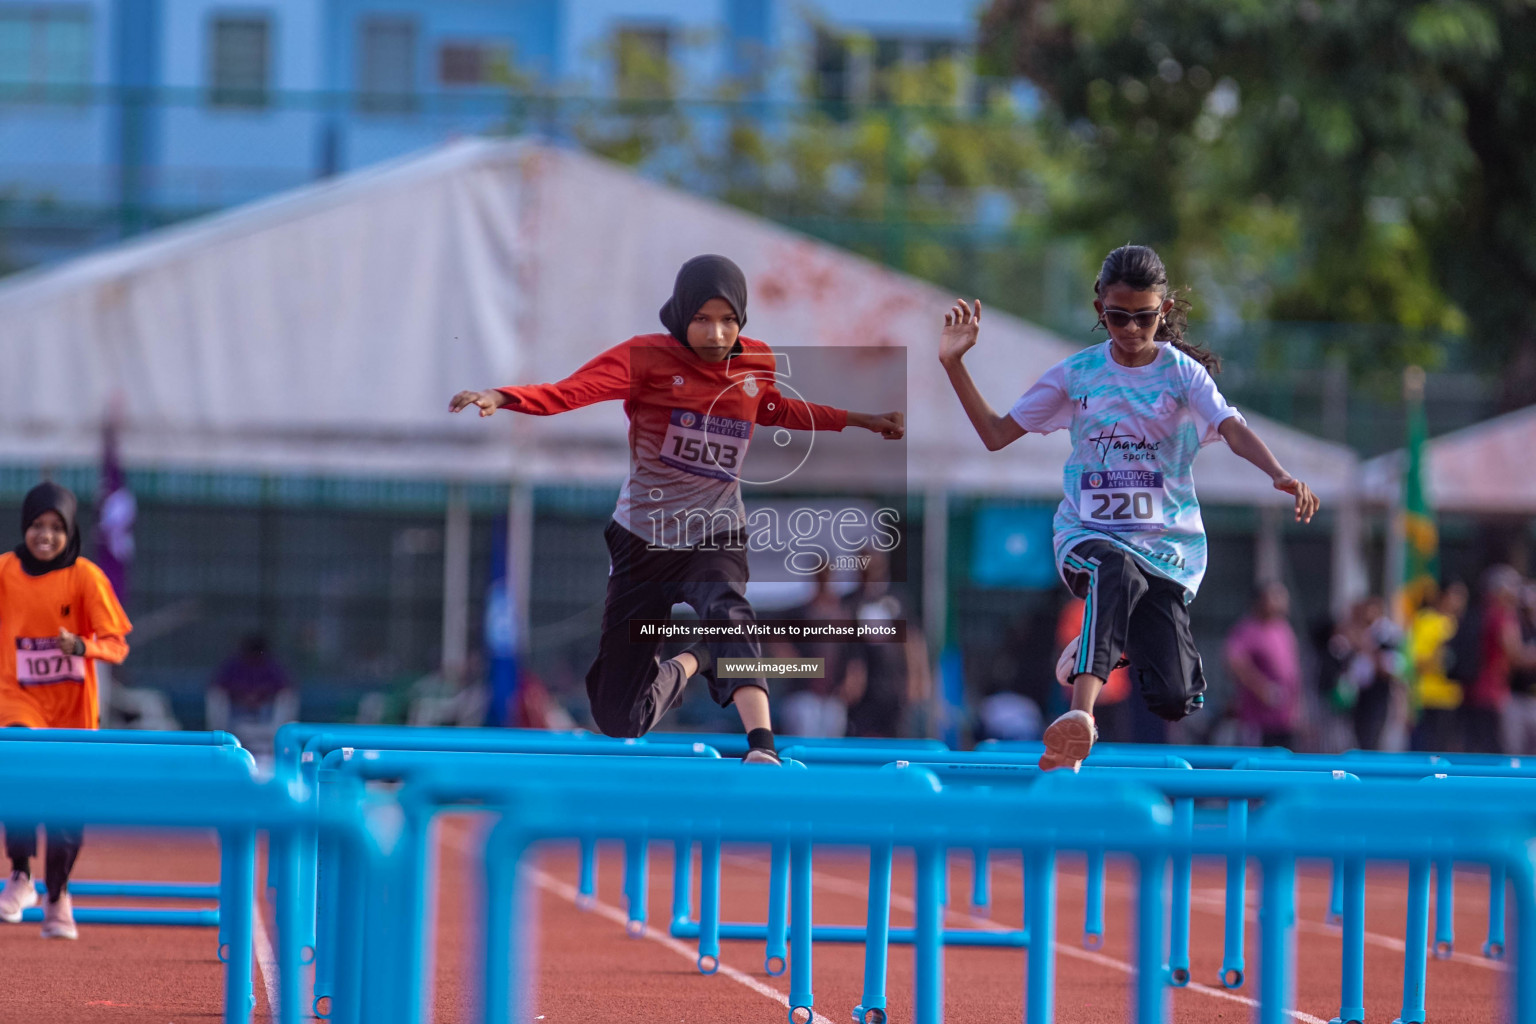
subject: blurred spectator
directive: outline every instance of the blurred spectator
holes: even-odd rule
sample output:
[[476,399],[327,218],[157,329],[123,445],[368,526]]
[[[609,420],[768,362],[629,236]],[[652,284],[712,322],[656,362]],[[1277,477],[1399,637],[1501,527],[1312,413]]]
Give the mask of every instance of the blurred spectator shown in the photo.
[[1316,667],[1315,680],[1318,712],[1314,721],[1309,722],[1309,748],[1324,752],[1340,752],[1353,746],[1353,728],[1347,719],[1353,703],[1345,704],[1341,682],[1353,651],[1343,632],[1344,620],[1337,621],[1331,616],[1325,614],[1314,620],[1310,632]]
[[1485,576],[1483,616],[1479,634],[1479,671],[1465,702],[1467,750],[1488,753],[1511,752],[1507,744],[1520,742],[1524,729],[1500,721],[1510,706],[1511,671],[1518,667],[1526,667],[1536,662],[1522,641],[1519,616],[1519,606],[1522,581],[1519,573],[1510,566],[1500,565],[1490,569]]
[[[822,678],[793,678],[774,684],[784,696],[776,702],[780,723],[777,731],[790,735],[813,737],[840,737],[846,735],[849,718],[848,707],[852,697],[847,688],[846,644],[825,640],[770,644],[764,654],[778,658],[822,658],[824,671]],[[830,568],[824,567],[815,575],[816,590],[808,602],[783,613],[783,619],[840,620],[848,617],[842,601],[833,589]]]
[[1521,588],[1521,595],[1517,615],[1520,626],[1522,655],[1510,668],[1510,705],[1503,719],[1506,727],[1504,738],[1505,751],[1513,755],[1521,755],[1536,752],[1536,583],[1525,581]]
[[[485,725],[491,699],[490,687],[484,682],[485,672],[483,659],[478,653],[470,654],[460,671],[452,674],[437,670],[415,680],[409,688],[406,724],[416,726],[450,726],[474,727]],[[542,716],[550,698],[541,683],[533,682],[539,693],[524,695],[520,686],[514,698],[513,725],[540,728],[550,727],[541,721],[528,720],[529,715]],[[532,673],[525,673],[525,677],[531,679]]]
[[1408,649],[1414,668],[1413,704],[1418,711],[1410,745],[1419,751],[1453,751],[1460,747],[1458,717],[1464,694],[1462,685],[1451,676],[1451,668],[1455,661],[1453,642],[1461,629],[1468,602],[1467,587],[1459,581],[1448,586],[1415,614],[1409,628]]
[[255,756],[271,755],[276,730],[281,725],[297,718],[299,700],[288,676],[278,661],[270,654],[266,638],[260,634],[251,634],[242,639],[238,653],[226,660],[217,671],[205,695],[205,709],[208,729],[231,731]]
[[1040,739],[1043,731],[1042,715],[1038,704],[1029,697],[1011,690],[1002,689],[992,692],[978,704],[974,738],[979,742],[985,740],[1031,741]]
[[1402,674],[1403,633],[1387,615],[1385,601],[1373,595],[1357,603],[1335,630],[1327,645],[1330,662],[1334,667],[1332,687],[1327,696],[1332,706],[1351,715],[1356,745],[1364,749],[1380,749],[1395,706],[1405,715],[1406,705]]
[[1363,620],[1368,622],[1364,647],[1358,656],[1369,667],[1360,669],[1359,678],[1366,680],[1360,688],[1355,706],[1354,723],[1357,743],[1363,750],[1380,750],[1396,746],[1386,742],[1389,726],[1395,726],[1401,733],[1406,734],[1407,703],[1403,661],[1405,640],[1402,630],[1388,614],[1386,602],[1380,596],[1366,599]]
[[848,716],[849,735],[894,738],[910,732],[909,712],[927,705],[931,695],[931,674],[922,624],[911,620],[904,605],[891,586],[888,555],[868,547],[861,553],[866,559],[859,587],[845,599],[846,616],[861,624],[907,621],[906,644],[866,641],[845,645],[849,705]]
[[[1112,670],[1094,706],[1094,721],[1101,741],[1116,742],[1129,742],[1133,739],[1129,705],[1125,699],[1131,694],[1130,671],[1128,667],[1121,667]],[[1052,660],[1052,665],[1068,645],[1082,633],[1084,600],[1069,593],[1058,614],[1056,633],[1055,656]],[[1070,699],[1070,688],[1062,688],[1062,692]]]
[[1227,639],[1224,655],[1237,683],[1236,716],[1249,740],[1265,746],[1294,747],[1300,718],[1301,696],[1301,668],[1296,634],[1289,620],[1289,594],[1284,585],[1274,581],[1257,589],[1250,614],[1234,626]]

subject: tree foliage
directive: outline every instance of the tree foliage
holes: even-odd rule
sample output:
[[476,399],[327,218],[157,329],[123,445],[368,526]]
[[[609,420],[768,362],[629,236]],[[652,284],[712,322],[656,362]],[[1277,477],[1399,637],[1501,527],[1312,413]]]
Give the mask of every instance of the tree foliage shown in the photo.
[[1470,347],[1490,366],[1508,365],[1506,402],[1517,405],[1536,397],[1536,248],[1529,240],[1536,214],[1536,64],[1536,2],[1522,0],[995,0],[983,21],[985,59],[992,70],[1026,76],[1047,98],[1046,118],[1061,154],[1084,169],[1077,192],[1052,212],[1060,229],[1085,232],[1105,247],[1133,238],[1161,246],[1230,312],[1244,316],[1392,324],[1403,328],[1395,351],[1349,353],[1357,363],[1436,358],[1423,340],[1440,332],[1467,333]]

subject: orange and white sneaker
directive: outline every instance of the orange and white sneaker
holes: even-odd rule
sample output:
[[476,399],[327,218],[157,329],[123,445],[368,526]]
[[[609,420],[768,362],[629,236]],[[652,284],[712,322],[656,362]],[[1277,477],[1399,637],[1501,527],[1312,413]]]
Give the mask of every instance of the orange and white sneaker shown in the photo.
[[50,899],[44,902],[44,920],[41,931],[42,938],[73,940],[78,939],[78,932],[72,913],[72,904],[70,894],[66,891],[60,895],[57,901]]
[[20,923],[23,911],[36,905],[38,901],[36,889],[32,877],[22,872],[13,872],[0,891],[0,920],[9,923]]
[[1047,771],[1063,768],[1071,768],[1075,772],[1090,752],[1098,736],[1093,717],[1087,712],[1074,709],[1063,714],[1046,729],[1043,737],[1045,749],[1038,762],[1041,769]]

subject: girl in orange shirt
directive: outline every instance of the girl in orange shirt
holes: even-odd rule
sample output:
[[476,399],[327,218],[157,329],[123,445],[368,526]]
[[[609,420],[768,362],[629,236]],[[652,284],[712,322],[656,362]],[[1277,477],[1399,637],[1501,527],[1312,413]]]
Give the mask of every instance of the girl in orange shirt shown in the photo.
[[[129,650],[125,637],[132,628],[105,574],[93,563],[81,557],[76,498],[67,488],[46,482],[28,492],[23,505],[23,543],[0,557],[0,727],[96,729],[99,721],[95,660],[120,664]],[[75,939],[77,934],[66,884],[83,839],[80,828],[47,828],[46,885],[48,894],[42,936]],[[6,851],[13,867],[9,879],[0,891],[0,921],[20,922],[22,911],[38,902],[29,866],[36,851],[36,825],[6,824]]]

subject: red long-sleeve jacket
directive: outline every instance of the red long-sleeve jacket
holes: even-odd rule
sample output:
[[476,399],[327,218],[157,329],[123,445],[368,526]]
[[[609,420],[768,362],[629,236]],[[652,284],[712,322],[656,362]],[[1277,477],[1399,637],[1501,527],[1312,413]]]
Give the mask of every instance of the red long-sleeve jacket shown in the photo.
[[668,334],[637,335],[597,356],[558,383],[499,388],[509,401],[502,408],[537,415],[551,415],[603,401],[622,400],[630,423],[631,471],[615,510],[615,519],[628,530],[658,546],[683,547],[745,522],[739,479],[756,424],[800,430],[842,430],[847,424],[847,411],[784,396],[777,382],[777,364],[768,344],[742,336],[730,359],[709,364]]

